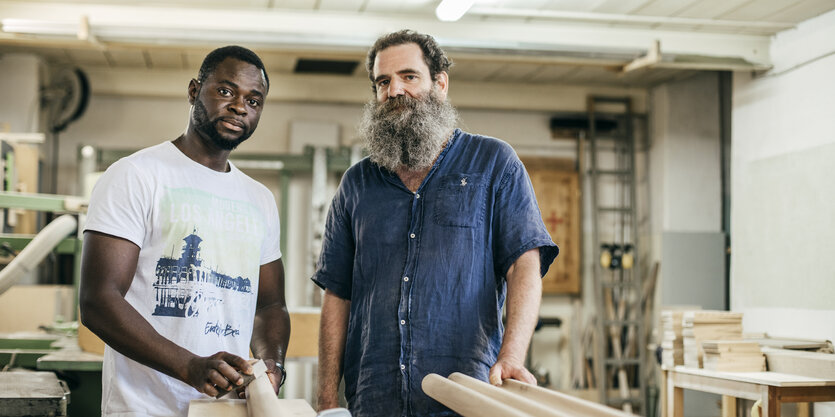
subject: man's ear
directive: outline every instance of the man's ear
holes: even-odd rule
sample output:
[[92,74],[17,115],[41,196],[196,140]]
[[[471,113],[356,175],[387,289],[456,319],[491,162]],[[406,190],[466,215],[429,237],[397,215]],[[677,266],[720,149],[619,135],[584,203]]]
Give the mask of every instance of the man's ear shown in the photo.
[[191,79],[189,83],[188,90],[188,98],[189,104],[193,105],[199,92],[201,85],[200,81],[195,79]]
[[441,72],[436,74],[435,78],[435,82],[438,86],[440,91],[443,95],[444,99],[446,97],[448,90],[448,74],[445,70]]

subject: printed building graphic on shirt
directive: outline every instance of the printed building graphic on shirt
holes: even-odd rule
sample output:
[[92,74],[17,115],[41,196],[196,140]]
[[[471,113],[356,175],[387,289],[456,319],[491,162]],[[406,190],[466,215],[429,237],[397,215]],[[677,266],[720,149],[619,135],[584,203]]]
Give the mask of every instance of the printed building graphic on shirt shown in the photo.
[[252,284],[249,278],[239,276],[235,277],[220,272],[215,268],[204,265],[200,253],[200,245],[203,240],[197,233],[196,227],[191,233],[183,239],[184,244],[179,258],[162,256],[157,262],[155,274],[157,279],[154,284],[156,305],[153,315],[160,316],[185,317],[197,317],[202,310],[209,309],[213,306],[223,301],[223,294],[230,290],[240,293],[252,293]]

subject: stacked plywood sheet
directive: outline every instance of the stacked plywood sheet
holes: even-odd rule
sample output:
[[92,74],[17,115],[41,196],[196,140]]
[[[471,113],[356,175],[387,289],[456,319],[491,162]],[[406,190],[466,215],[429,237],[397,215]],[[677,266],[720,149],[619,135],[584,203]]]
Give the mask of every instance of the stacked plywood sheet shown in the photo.
[[702,310],[700,311],[685,311],[682,316],[682,330],[684,354],[683,359],[685,366],[698,368],[702,367],[703,354],[701,343],[706,340],[742,340],[742,313],[737,313],[724,311]]
[[762,352],[758,343],[752,341],[734,340],[704,340],[701,344],[704,353],[703,360],[703,368],[712,370],[736,372],[754,372],[765,371],[765,357]]
[[663,367],[668,368],[683,364],[684,350],[682,332],[682,319],[683,311],[665,310],[661,312],[661,319],[662,341],[661,339],[662,355],[661,359]]

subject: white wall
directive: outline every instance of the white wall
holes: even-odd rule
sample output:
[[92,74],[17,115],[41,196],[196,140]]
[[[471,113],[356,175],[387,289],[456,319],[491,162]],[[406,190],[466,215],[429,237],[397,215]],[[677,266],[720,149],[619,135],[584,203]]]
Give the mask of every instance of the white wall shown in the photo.
[[724,308],[724,257],[721,242],[721,184],[719,88],[719,77],[717,73],[705,73],[694,77],[660,86],[651,90],[652,122],[652,140],[650,156],[652,216],[652,256],[661,262],[659,281],[661,304],[701,305],[706,308],[720,309]]
[[0,101],[0,131],[7,131],[17,133],[37,132],[39,124],[40,98],[40,69],[41,61],[37,56],[29,54],[1,54],[0,59],[0,89],[6,99]]
[[652,177],[659,185],[654,196],[659,215],[652,217],[657,230],[688,232],[717,231],[721,225],[721,190],[720,171],[718,74],[708,72],[685,80],[663,85],[652,90],[653,132],[653,152],[659,175]]
[[[831,178],[835,159],[835,30],[835,11],[802,23],[796,30],[783,32],[776,37],[772,49],[776,71],[759,77],[743,73],[735,74],[733,104],[732,186],[733,210],[732,304],[734,308],[750,311],[746,316],[751,325],[763,326],[769,321],[776,320],[775,324],[763,329],[777,334],[835,339],[835,311],[832,300],[835,295],[835,270],[829,262],[835,247],[835,215],[835,195]],[[796,320],[784,320],[785,313],[797,314]]]
[[[734,310],[743,311],[745,331],[760,331],[779,336],[835,340],[835,269],[830,262],[835,251],[835,196],[832,176],[835,158],[835,29],[835,11],[801,23],[795,30],[780,32],[773,41],[771,52],[775,69],[762,77],[740,72],[734,75],[732,135],[732,230],[731,305]],[[835,415],[835,406],[818,404],[814,415]]]

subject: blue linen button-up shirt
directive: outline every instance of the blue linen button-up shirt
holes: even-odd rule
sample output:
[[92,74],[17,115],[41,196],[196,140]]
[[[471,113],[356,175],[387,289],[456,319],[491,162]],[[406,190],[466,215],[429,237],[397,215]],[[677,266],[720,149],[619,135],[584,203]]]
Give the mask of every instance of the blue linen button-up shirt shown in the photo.
[[428,373],[436,373],[445,377],[457,371],[485,381],[500,349],[503,332],[501,313],[506,291],[505,273],[522,253],[540,247],[541,275],[545,274],[558,252],[544,225],[528,175],[511,146],[497,139],[473,135],[456,130],[416,193],[410,192],[396,175],[365,159],[350,168],[345,174],[328,213],[323,248],[313,281],[341,298],[351,300],[344,359],[345,395],[354,416],[440,416],[456,414],[422,392],[421,381]]

